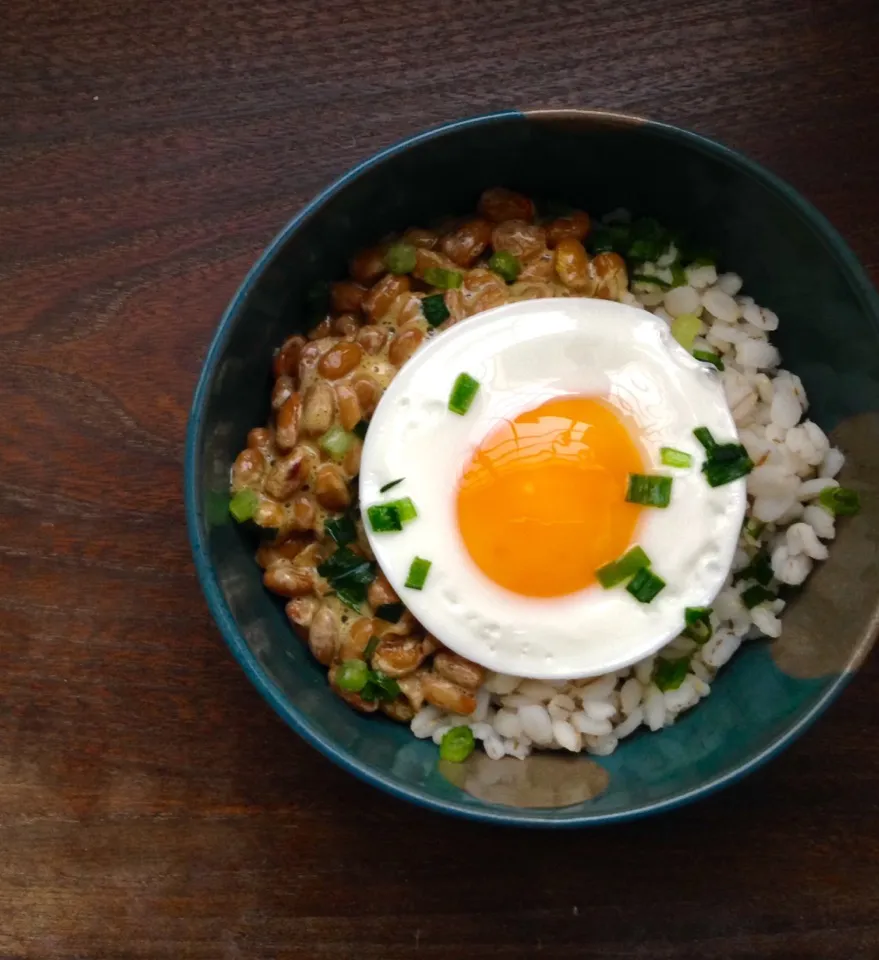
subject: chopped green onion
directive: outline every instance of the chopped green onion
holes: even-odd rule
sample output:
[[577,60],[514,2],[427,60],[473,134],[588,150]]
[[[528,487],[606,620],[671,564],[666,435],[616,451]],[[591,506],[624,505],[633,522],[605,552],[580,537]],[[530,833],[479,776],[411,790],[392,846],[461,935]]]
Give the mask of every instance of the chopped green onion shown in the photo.
[[425,584],[431,565],[431,561],[416,556],[412,561],[405,584],[406,588],[421,590]]
[[342,690],[347,692],[358,693],[363,690],[369,679],[370,671],[365,661],[356,659],[346,661],[341,664],[336,675],[336,685]]
[[401,520],[404,525],[417,517],[418,513],[413,501],[409,497],[405,497],[393,502],[396,507]]
[[428,284],[441,289],[453,289],[458,288],[462,285],[463,279],[463,274],[459,271],[437,267],[429,267],[424,272],[424,279]]
[[704,256],[696,256],[690,261],[689,266],[695,267],[716,266],[716,260],[708,256],[702,255]]
[[630,231],[631,241],[628,248],[627,255],[629,259],[639,261],[656,261],[668,247],[670,237],[668,232],[653,218],[642,218],[633,223]]
[[466,414],[470,407],[480,387],[480,383],[467,373],[461,373],[456,379],[453,386],[448,405],[449,410],[460,415]]
[[663,692],[678,689],[684,681],[689,671],[690,657],[684,657],[675,659],[658,658],[655,663],[653,673],[653,681],[659,690]]
[[252,518],[259,503],[259,497],[253,490],[245,488],[234,494],[229,503],[229,512],[238,523],[242,523]]
[[760,537],[765,527],[765,523],[752,517],[745,523],[745,532],[751,539],[756,540]]
[[488,268],[500,276],[508,283],[514,283],[519,275],[521,269],[521,265],[517,257],[507,251],[496,251],[490,258],[488,262]]
[[741,580],[754,580],[766,587],[773,578],[773,572],[768,554],[764,551],[760,551],[755,555],[747,566],[734,574],[733,581],[737,582]]
[[746,608],[751,609],[762,603],[776,599],[776,595],[765,587],[759,584],[756,584],[743,591],[741,595],[742,601]]
[[385,701],[391,701],[397,698],[401,692],[396,680],[379,671],[370,670],[368,681],[360,693],[361,698],[366,701],[380,700]]
[[401,603],[387,603],[378,606],[375,611],[375,616],[380,619],[384,620],[391,623],[397,623],[400,619],[405,611],[405,606]]
[[361,420],[354,426],[352,431],[361,441],[365,439],[368,428],[368,421],[364,420]]
[[335,461],[342,461],[354,442],[356,436],[344,430],[339,424],[333,426],[320,438],[318,446]]
[[338,518],[326,520],[324,524],[324,530],[333,540],[339,546],[343,546],[356,540],[356,528],[353,519],[348,513]]
[[377,533],[397,532],[402,529],[402,521],[395,503],[374,504],[367,508],[367,514],[372,530]]
[[415,268],[417,251],[413,245],[401,242],[393,245],[386,251],[384,258],[385,265],[391,273],[400,275],[409,273]]
[[[374,565],[363,557],[354,553],[349,547],[345,546],[339,548],[325,561],[317,567],[318,574],[327,580],[336,590],[357,587],[356,593],[358,597],[361,592],[365,595],[365,589],[375,578],[375,572]],[[361,597],[358,602],[363,602]]]
[[694,435],[707,452],[707,458],[701,469],[708,483],[713,487],[724,485],[748,475],[754,466],[743,445],[732,443],[718,444],[707,427],[700,427],[693,431]]
[[342,603],[359,613],[361,612],[361,606],[365,602],[367,593],[367,585],[355,582],[337,586],[335,593]]
[[660,456],[662,464],[669,467],[684,468],[688,467],[692,465],[692,456],[684,451],[669,447],[660,447]]
[[366,562],[364,558],[356,554],[347,547],[340,547],[325,561],[317,567],[319,575],[327,579],[346,576],[362,564]]
[[418,514],[413,501],[408,497],[393,501],[388,505],[395,508],[399,517],[401,524],[405,524],[416,518]]
[[345,605],[356,612],[360,613],[366,594],[365,588],[358,584],[353,584],[347,587],[343,586],[337,588],[335,592],[338,599]]
[[710,363],[720,371],[724,371],[724,365],[723,360],[719,354],[710,351],[694,350],[692,356],[699,361]]
[[376,636],[371,636],[364,650],[363,657],[365,662],[369,663],[380,641],[380,638]]
[[685,609],[685,624],[684,635],[701,645],[707,642],[711,637],[713,633],[710,617],[712,611],[710,607],[694,607]]
[[692,350],[694,341],[701,329],[701,320],[697,315],[690,313],[684,313],[674,318],[671,324],[671,332],[674,339],[683,347],[688,351]]
[[631,281],[634,283],[653,285],[663,290],[668,290],[672,286],[668,282],[658,277],[644,274],[634,273],[631,277]]
[[839,516],[851,516],[857,514],[860,509],[860,500],[857,491],[842,487],[826,487],[819,495],[819,503],[832,514]]
[[707,622],[713,609],[709,607],[689,607],[685,609],[685,623],[689,626],[699,622]]
[[717,444],[710,452],[709,459],[714,462],[730,462],[739,460],[748,456],[746,449],[741,444],[733,443]]
[[710,431],[707,427],[699,427],[693,430],[694,436],[710,456],[712,450],[718,445]]
[[642,548],[636,545],[617,560],[604,565],[596,571],[596,578],[603,588],[609,589],[629,579],[642,569],[650,566],[650,559]]
[[652,475],[630,474],[628,478],[628,486],[625,501],[632,503],[659,508],[666,508],[670,503],[673,478],[663,475]]
[[367,514],[372,530],[378,533],[395,532],[401,530],[404,524],[416,518],[418,514],[413,501],[408,497],[397,500],[373,505],[367,508]]
[[746,456],[730,462],[707,460],[702,467],[702,471],[709,485],[713,487],[725,485],[748,475],[752,470],[754,465],[750,458]]
[[686,286],[687,282],[685,271],[683,267],[679,261],[675,261],[670,268],[672,275],[672,287]]
[[627,585],[626,590],[637,600],[642,603],[649,603],[657,596],[666,585],[665,581],[646,567],[642,567]]
[[361,608],[366,599],[367,585],[356,583],[352,583],[337,587],[335,592],[339,600],[347,606],[359,613],[361,612]]
[[384,493],[390,490],[401,483],[402,483],[405,478],[399,478],[385,484],[380,488],[379,492]]
[[442,738],[440,744],[440,760],[458,763],[462,762],[470,756],[475,747],[475,738],[470,728],[462,725],[454,727],[447,731]]
[[436,327],[443,323],[450,316],[450,312],[446,306],[443,294],[433,294],[423,298],[421,302],[421,307],[425,319],[431,327]]

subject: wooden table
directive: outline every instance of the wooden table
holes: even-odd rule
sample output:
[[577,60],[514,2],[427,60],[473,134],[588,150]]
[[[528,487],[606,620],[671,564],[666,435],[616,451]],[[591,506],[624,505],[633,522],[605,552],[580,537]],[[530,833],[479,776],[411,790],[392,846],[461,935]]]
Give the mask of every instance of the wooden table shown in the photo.
[[874,960],[879,956],[879,750],[875,728],[879,657],[874,656],[818,727],[769,767],[719,796],[658,819],[603,830],[561,834],[513,832],[446,820],[395,801],[341,773],[289,732],[254,692],[222,643],[196,584],[185,533],[181,489],[182,444],[191,391],[220,312],[260,249],[307,198],[346,168],[406,134],[445,120],[507,106],[590,105],[645,114],[711,134],[765,162],[819,205],[879,279],[879,56],[876,0],[744,0],[673,2],[446,0],[352,4],[339,0],[5,0],[0,13],[0,721],[0,958],[358,958],[552,958]]

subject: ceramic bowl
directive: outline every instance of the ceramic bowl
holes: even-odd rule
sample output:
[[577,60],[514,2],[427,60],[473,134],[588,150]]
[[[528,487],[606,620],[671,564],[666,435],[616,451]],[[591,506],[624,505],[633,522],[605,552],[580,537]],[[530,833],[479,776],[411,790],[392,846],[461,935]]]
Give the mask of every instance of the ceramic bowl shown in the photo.
[[[440,811],[476,820],[539,826],[579,826],[636,817],[700,797],[766,762],[808,726],[841,690],[871,646],[877,621],[879,505],[879,300],[863,270],[830,223],[788,185],[742,155],[687,131],[643,120],[585,111],[506,112],[462,121],[405,140],[351,170],[295,215],[256,263],[229,306],[213,339],[194,398],[187,439],[185,488],[188,523],[197,572],[213,615],[234,656],[268,702],[296,732],[344,769],[392,794]],[[828,562],[820,565],[785,613],[783,635],[777,642],[749,642],[718,676],[707,699],[661,734],[637,733],[608,758],[545,756],[493,762],[477,753],[466,765],[441,765],[433,742],[415,740],[406,726],[352,712],[327,686],[325,671],[290,630],[280,602],[262,587],[251,538],[228,515],[228,476],[249,429],[267,420],[271,352],[285,337],[305,326],[307,293],[315,283],[344,276],[348,256],[386,233],[473,209],[481,189],[500,183],[539,199],[562,201],[598,214],[623,206],[688,233],[720,254],[721,265],[745,276],[747,292],[783,318],[775,339],[786,366],[802,378],[812,404],[809,413],[849,455],[842,479],[860,492],[864,510],[841,525]],[[285,742],[278,740],[278,763],[284,763]]]

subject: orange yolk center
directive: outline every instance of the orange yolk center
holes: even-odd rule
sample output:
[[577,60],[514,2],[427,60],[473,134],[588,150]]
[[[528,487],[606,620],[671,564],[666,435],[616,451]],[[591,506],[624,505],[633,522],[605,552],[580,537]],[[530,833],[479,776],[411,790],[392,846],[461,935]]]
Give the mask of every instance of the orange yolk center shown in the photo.
[[642,456],[620,417],[601,400],[577,396],[554,399],[499,425],[480,443],[463,473],[456,498],[459,531],[474,562],[492,581],[515,593],[535,597],[557,597],[586,588],[594,582],[597,568],[620,557],[632,542],[641,507],[624,501],[629,473],[645,473]]

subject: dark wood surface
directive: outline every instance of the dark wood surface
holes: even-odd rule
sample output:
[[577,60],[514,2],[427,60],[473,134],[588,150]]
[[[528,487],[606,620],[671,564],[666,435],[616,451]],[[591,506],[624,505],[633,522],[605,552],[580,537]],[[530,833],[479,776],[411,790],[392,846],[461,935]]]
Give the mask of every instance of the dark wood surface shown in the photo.
[[181,497],[182,444],[191,391],[219,314],[255,256],[300,204],[355,161],[427,125],[499,107],[588,105],[641,113],[713,135],[765,162],[819,205],[879,279],[879,5],[873,0],[692,0],[688,3],[494,0],[356,4],[335,0],[3,0],[0,17],[0,958],[359,958],[552,958],[874,960],[879,956],[879,748],[875,725],[879,662],[875,655],[817,727],[769,767],[714,798],[661,818],[598,831],[552,835],[491,829],[426,814],[353,781],[295,738],[262,702],[227,652],[199,594],[187,545]]

